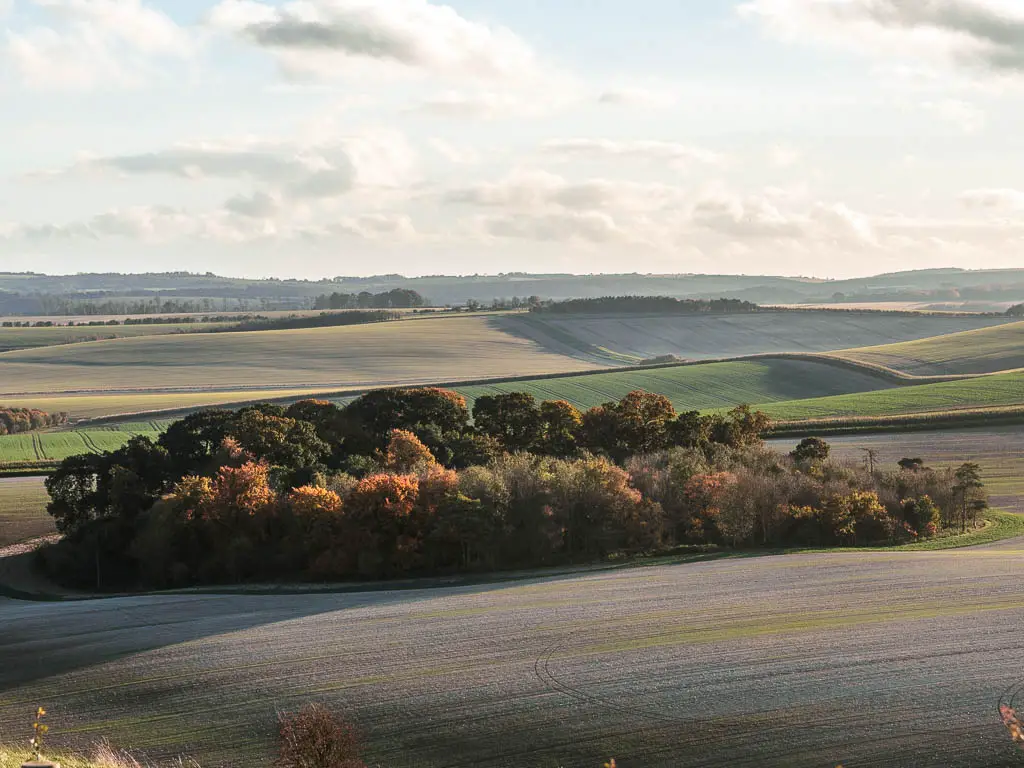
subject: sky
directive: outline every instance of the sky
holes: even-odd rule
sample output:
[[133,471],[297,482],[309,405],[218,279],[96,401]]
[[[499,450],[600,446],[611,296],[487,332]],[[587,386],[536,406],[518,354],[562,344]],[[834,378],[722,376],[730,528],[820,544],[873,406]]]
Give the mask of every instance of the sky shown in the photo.
[[1021,0],[449,0],[0,0],[0,271],[206,271],[237,276],[312,278],[393,273],[412,275],[529,272],[741,273],[844,277],[929,267],[997,268],[1024,266],[1024,6]]

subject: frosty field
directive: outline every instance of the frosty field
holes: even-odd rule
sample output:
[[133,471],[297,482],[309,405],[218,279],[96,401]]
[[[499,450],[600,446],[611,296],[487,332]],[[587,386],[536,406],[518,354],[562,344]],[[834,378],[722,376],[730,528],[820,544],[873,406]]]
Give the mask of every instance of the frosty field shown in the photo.
[[270,760],[276,711],[320,700],[348,714],[366,735],[371,765],[404,766],[597,766],[614,754],[622,766],[1008,766],[1020,763],[995,711],[1001,692],[1024,676],[1021,672],[1024,558],[1020,540],[990,547],[933,553],[864,553],[741,558],[461,588],[340,594],[166,595],[49,604],[1,601],[0,742],[20,736],[34,705],[48,704],[54,745],[80,748],[103,736],[155,759],[189,754],[205,765],[247,765]]

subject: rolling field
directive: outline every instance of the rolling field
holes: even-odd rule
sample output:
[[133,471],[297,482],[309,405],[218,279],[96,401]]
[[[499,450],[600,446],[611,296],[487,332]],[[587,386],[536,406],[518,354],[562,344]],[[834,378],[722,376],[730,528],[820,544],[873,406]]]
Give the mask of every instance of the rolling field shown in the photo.
[[180,393],[191,397],[179,399],[197,405],[196,393],[236,392],[235,401],[249,399],[246,393],[276,389],[294,390],[339,389],[591,369],[592,364],[543,349],[538,343],[504,334],[483,317],[444,317],[335,328],[220,334],[190,334],[143,337],[0,353],[0,401],[19,404],[52,403],[55,395],[137,395],[149,393]]
[[751,315],[697,316],[562,316],[551,314],[512,315],[494,319],[495,324],[511,333],[535,340],[550,348],[609,362],[629,362],[669,355],[691,360],[716,359],[748,355],[793,352],[820,352],[906,341],[962,331],[1006,324],[1005,318],[991,316],[899,315],[822,312],[765,312]]
[[768,402],[758,406],[777,421],[798,421],[812,419],[836,419],[856,417],[880,417],[920,413],[943,412],[982,407],[992,408],[1015,406],[1024,403],[1024,371],[979,378],[903,387],[885,390],[783,402]]
[[990,373],[1024,368],[1024,322],[1016,322],[996,327],[889,345],[847,350],[836,353],[840,357],[870,364],[882,366],[914,375],[945,375]]
[[26,478],[0,478],[0,547],[6,546],[53,533],[54,529],[53,519],[46,513],[45,506],[49,499],[43,484],[43,478],[36,477]]
[[154,438],[169,425],[170,421],[153,421],[141,423],[130,423],[100,428],[47,432],[39,432],[0,436],[0,465],[31,462],[58,461],[73,455],[118,450],[132,435],[145,435]]
[[[982,468],[983,476],[993,507],[1013,512],[1024,513],[1024,446],[1021,442],[1022,429],[1018,427],[986,428],[930,431],[832,437],[825,438],[833,448],[833,456],[846,459],[864,460],[864,449],[876,450],[879,463],[891,468],[903,457],[922,457],[930,467],[954,467],[968,461],[977,462]],[[789,452],[795,446],[799,439],[768,440],[769,445],[777,450]]]
[[0,602],[5,628],[0,643],[0,742],[15,742],[24,733],[26,714],[42,701],[47,707],[53,748],[83,748],[103,737],[155,760],[191,755],[203,766],[267,764],[272,758],[276,713],[319,700],[347,714],[367,737],[369,763],[392,767],[551,766],[594,768],[614,755],[622,766],[906,766],[946,768],[1019,765],[1021,758],[999,722],[997,705],[1004,690],[1021,682],[1024,556],[1019,540],[988,547],[940,552],[825,554],[730,559],[471,587],[343,594],[244,595],[184,594],[53,603]]
[[[0,353],[17,350],[103,340],[174,334],[201,329],[209,329],[229,325],[225,323],[190,323],[169,324],[74,327],[12,328],[0,327]],[[33,321],[37,318],[26,318]]]
[[458,391],[470,400],[483,395],[523,391],[531,393],[539,400],[567,400],[582,410],[621,398],[633,390],[642,389],[667,396],[680,411],[710,409],[744,403],[786,401],[813,392],[822,397],[828,394],[851,393],[891,388],[894,384],[873,374],[827,364],[799,360],[767,359],[583,375],[553,379],[458,387]]

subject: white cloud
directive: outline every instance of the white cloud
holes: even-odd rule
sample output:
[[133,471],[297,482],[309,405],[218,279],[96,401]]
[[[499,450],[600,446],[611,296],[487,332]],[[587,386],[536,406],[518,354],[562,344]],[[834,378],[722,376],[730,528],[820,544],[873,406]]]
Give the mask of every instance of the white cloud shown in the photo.
[[933,114],[940,119],[953,125],[965,133],[972,134],[984,129],[987,123],[987,116],[984,110],[970,103],[954,99],[949,99],[936,102],[922,102],[922,108]]
[[1024,74],[1024,11],[1017,2],[985,0],[753,0],[738,7],[741,16],[762,23],[770,32],[787,40],[798,42],[806,40],[852,48],[865,53],[915,61],[925,58],[989,72]]
[[470,148],[457,146],[445,140],[437,138],[432,138],[429,143],[433,150],[448,161],[456,165],[477,165],[481,160],[481,155],[477,150]]
[[476,78],[516,78],[536,68],[535,55],[528,45],[507,29],[467,20],[449,6],[432,4],[426,0],[296,0],[279,6],[253,0],[224,0],[209,12],[210,25],[233,33],[246,42],[271,53],[286,73],[295,76],[338,76],[352,70],[352,66],[374,61],[400,68]]
[[[268,185],[286,198],[309,199],[332,198],[347,194],[357,188],[404,188],[415,178],[417,155],[402,135],[382,128],[331,142],[305,145],[293,142],[252,138],[184,143],[165,149],[130,155],[90,157],[66,169],[33,174],[42,178],[111,172],[124,176],[160,175],[196,181],[209,178],[246,180]],[[247,207],[244,202],[237,200],[232,204]]]
[[430,116],[460,119],[493,119],[506,116],[525,116],[541,114],[543,107],[536,101],[531,102],[516,94],[485,91],[469,92],[449,90],[424,99],[413,111]]
[[666,89],[652,89],[628,86],[608,88],[598,95],[598,103],[609,106],[619,106],[641,108],[665,109],[678,105],[678,95],[670,90]]
[[995,210],[1024,210],[1024,191],[1006,188],[1007,189],[981,189],[965,191],[960,197],[961,201],[967,208]]
[[189,34],[166,15],[138,0],[33,0],[33,4],[42,9],[50,26],[37,25],[18,31],[7,29],[6,39],[0,47],[0,62],[5,60],[25,84],[37,88],[83,88],[140,85],[154,70],[154,59],[188,59],[194,52],[194,43]]
[[618,158],[646,162],[667,164],[677,169],[686,168],[694,164],[717,165],[722,164],[726,159],[724,155],[706,149],[673,142],[646,140],[616,140],[576,138],[550,141],[543,145],[542,150],[545,154],[554,158],[565,160],[579,158],[591,160],[606,158]]
[[814,203],[809,209],[799,212],[783,209],[767,197],[754,195],[745,197],[725,192],[704,195],[692,206],[689,223],[692,227],[711,231],[734,239],[774,239],[864,246],[877,244],[877,237],[870,219],[842,204]]
[[680,204],[681,192],[673,186],[593,179],[584,181],[569,181],[560,176],[540,171],[519,171],[496,183],[485,183],[453,190],[445,194],[444,201],[451,204],[471,205],[479,207],[537,211],[554,207],[561,210],[590,211],[613,209],[619,211],[641,211],[664,210]]
[[771,148],[768,153],[768,158],[771,165],[777,168],[788,168],[798,164],[801,159],[801,153],[793,147],[777,145]]
[[486,234],[494,238],[517,239],[557,242],[577,242],[603,244],[629,241],[630,237],[609,214],[595,211],[562,211],[536,215],[516,214],[483,218],[481,222]]

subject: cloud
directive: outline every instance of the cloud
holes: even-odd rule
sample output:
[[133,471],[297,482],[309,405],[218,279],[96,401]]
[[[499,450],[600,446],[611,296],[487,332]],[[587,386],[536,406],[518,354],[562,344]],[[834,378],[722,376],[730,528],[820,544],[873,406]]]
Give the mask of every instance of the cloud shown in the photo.
[[535,101],[529,101],[515,94],[492,92],[468,92],[449,90],[424,99],[411,111],[429,116],[459,119],[492,119],[508,116],[525,116],[541,114],[543,106]]
[[481,159],[480,153],[472,148],[462,147],[456,146],[445,140],[437,138],[433,138],[428,142],[435,152],[450,162],[457,165],[475,165],[479,163]]
[[486,217],[481,222],[487,235],[496,238],[559,242],[582,242],[600,244],[629,241],[629,237],[609,214],[593,211],[548,213],[540,215],[515,214],[506,216]]
[[659,109],[665,109],[675,106],[678,102],[678,95],[668,90],[663,90],[624,86],[608,88],[599,94],[597,100],[599,104],[610,106],[618,106]]
[[377,62],[403,69],[480,78],[514,78],[536,68],[535,55],[529,46],[508,29],[471,21],[459,15],[453,8],[420,0],[296,0],[279,6],[253,0],[222,0],[208,15],[210,25],[230,32],[247,43],[271,53],[288,75],[333,77],[351,70],[355,63]]
[[794,148],[787,146],[777,145],[769,149],[768,156],[769,163],[776,168],[789,168],[799,163],[801,159],[801,153]]
[[617,158],[656,163],[665,163],[677,169],[685,168],[694,164],[717,165],[725,162],[724,155],[702,148],[671,142],[644,140],[618,140],[574,138],[570,139],[549,141],[543,145],[542,150],[546,155],[563,160],[581,158],[586,160]]
[[[306,145],[291,142],[259,139],[242,139],[185,143],[151,152],[127,155],[91,157],[65,169],[34,174],[38,178],[113,172],[125,176],[169,176],[194,181],[210,178],[248,180],[269,186],[285,199],[319,199],[339,197],[359,188],[404,188],[414,179],[417,156],[402,134],[387,130],[373,130],[362,134],[329,142]],[[231,204],[251,210],[256,201],[254,197],[249,203],[236,198]]]
[[953,125],[965,133],[975,133],[983,129],[987,123],[987,116],[984,110],[970,103],[953,99],[949,99],[937,102],[922,102],[922,108],[944,121]]
[[960,66],[992,72],[1017,74],[1024,73],[1024,11],[1016,4],[978,0],[753,0],[738,7],[740,16],[760,23],[772,33],[790,41],[814,40],[821,43],[846,46],[863,52],[913,60],[922,56],[944,60]]
[[689,222],[690,227],[714,232],[738,240],[755,239],[795,240],[813,242],[843,243],[847,245],[877,245],[877,237],[870,219],[842,204],[815,203],[805,212],[784,211],[767,197],[754,195],[745,197],[729,193],[719,192],[703,196],[692,206]]
[[282,208],[282,203],[279,196],[259,191],[249,195],[240,194],[232,197],[225,202],[224,207],[227,211],[242,216],[260,219],[266,219],[275,216]]
[[42,10],[49,25],[38,24],[21,30],[7,29],[5,42],[0,47],[0,63],[5,59],[24,84],[34,88],[65,89],[140,85],[154,70],[154,61],[160,59],[188,59],[195,53],[195,45],[188,32],[160,11],[137,0],[34,0],[33,4]]
[[1024,210],[1024,191],[1008,189],[984,189],[968,190],[961,194],[960,201],[967,207],[973,209],[1004,210]]
[[560,176],[540,171],[519,171],[496,183],[487,183],[451,190],[444,195],[444,202],[450,204],[535,211],[553,207],[561,210],[592,211],[607,209],[642,211],[663,210],[678,205],[681,199],[681,192],[673,186],[597,179],[582,181],[569,181]]

